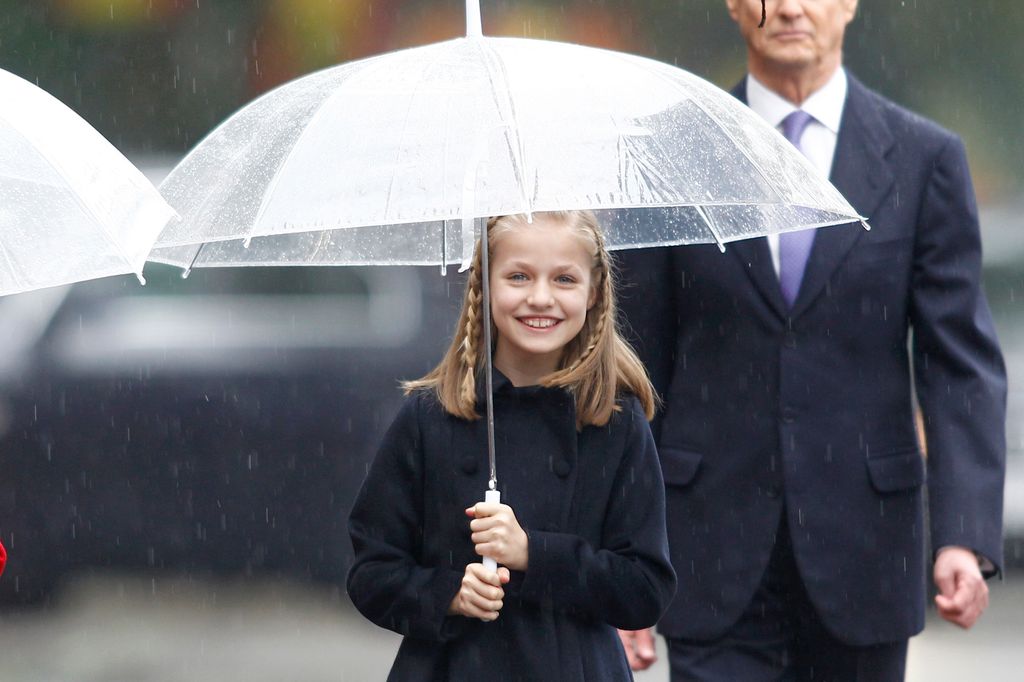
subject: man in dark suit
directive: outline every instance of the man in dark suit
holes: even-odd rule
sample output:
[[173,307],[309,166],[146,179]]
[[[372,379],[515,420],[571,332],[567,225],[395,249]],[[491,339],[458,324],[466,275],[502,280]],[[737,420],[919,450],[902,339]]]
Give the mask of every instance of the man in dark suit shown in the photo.
[[[656,429],[667,491],[668,530],[679,592],[658,630],[667,638],[673,680],[903,680],[908,638],[924,628],[926,565],[932,561],[940,615],[968,629],[988,606],[984,576],[999,573],[1002,560],[1002,500],[1005,460],[1005,370],[980,280],[981,257],[976,205],[963,147],[959,138],[870,91],[841,68],[843,32],[856,13],[857,0],[769,0],[763,29],[761,0],[725,0],[747,44],[749,74],[734,93],[774,124],[824,172],[872,227],[838,226],[734,243],[721,255],[713,245],[623,253],[624,311],[666,405]],[[650,664],[650,632],[621,633],[636,669]],[[923,416],[925,443],[920,443],[915,427],[915,391]]]

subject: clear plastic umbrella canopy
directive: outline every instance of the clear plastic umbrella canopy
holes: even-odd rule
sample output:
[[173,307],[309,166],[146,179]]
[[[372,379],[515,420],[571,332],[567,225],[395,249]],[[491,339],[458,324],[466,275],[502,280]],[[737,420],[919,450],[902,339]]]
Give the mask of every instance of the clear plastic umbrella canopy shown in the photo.
[[292,81],[241,109],[200,143],[168,176],[159,189],[182,216],[162,233],[151,259],[183,266],[307,264],[467,264],[473,247],[473,218],[583,207],[601,212],[610,248],[729,241],[765,234],[860,220],[855,210],[783,137],[729,94],[684,70],[653,60],[611,51],[547,41],[480,36],[476,2],[469,2],[469,36],[341,65]]
[[109,275],[135,273],[141,278],[142,269],[154,241],[174,212],[149,181],[118,151],[77,114],[37,86],[0,69],[0,263],[0,296]]
[[[467,0],[467,37],[388,54],[327,69],[288,83],[240,110],[202,141],[165,179],[160,190],[181,215],[161,235],[150,259],[185,267],[233,265],[469,264],[484,217],[567,209],[598,210],[610,248],[734,241],[748,237],[861,220],[854,209],[782,136],[728,94],[697,77],[663,63],[621,53],[546,41],[481,36],[478,1]],[[490,353],[485,353],[489,479],[486,501],[498,502],[493,425]],[[483,306],[484,347],[490,349],[489,305]],[[483,301],[489,300],[486,248],[482,258]]]

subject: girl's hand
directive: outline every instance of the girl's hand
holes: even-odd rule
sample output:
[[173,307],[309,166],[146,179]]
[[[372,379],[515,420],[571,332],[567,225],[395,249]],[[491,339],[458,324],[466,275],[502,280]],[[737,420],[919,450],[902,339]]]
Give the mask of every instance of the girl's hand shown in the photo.
[[519,524],[511,507],[504,504],[478,503],[464,512],[474,520],[470,522],[471,538],[475,546],[475,551],[478,555],[492,557],[500,564],[513,570],[526,571],[528,564],[528,536]]
[[504,591],[501,586],[508,583],[510,578],[508,569],[500,566],[497,572],[490,572],[480,563],[470,563],[466,568],[460,589],[449,606],[448,614],[475,618],[485,621],[494,621],[503,605]]

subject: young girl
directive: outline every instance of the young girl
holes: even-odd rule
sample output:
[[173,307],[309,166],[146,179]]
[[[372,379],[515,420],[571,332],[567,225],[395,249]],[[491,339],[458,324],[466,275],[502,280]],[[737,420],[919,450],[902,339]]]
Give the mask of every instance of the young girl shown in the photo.
[[[591,212],[562,212],[491,218],[487,235],[494,345],[493,374],[496,456],[503,504],[479,503],[488,482],[486,420],[478,418],[484,404],[480,250],[479,243],[452,344],[440,365],[427,376],[406,385],[409,397],[389,430],[353,508],[348,526],[356,554],[347,582],[348,593],[361,613],[373,622],[405,636],[388,680],[623,681],[632,677],[615,628],[634,630],[655,624],[675,590],[675,575],[668,560],[662,475],[648,422],[654,411],[654,394],[641,363],[617,331],[612,270],[596,220]],[[482,555],[496,558],[500,566],[495,574],[480,563]]]

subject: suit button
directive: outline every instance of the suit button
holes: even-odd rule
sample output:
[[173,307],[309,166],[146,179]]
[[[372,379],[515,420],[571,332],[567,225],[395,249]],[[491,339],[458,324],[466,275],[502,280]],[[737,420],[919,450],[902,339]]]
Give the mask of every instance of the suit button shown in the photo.
[[563,478],[569,474],[571,469],[569,462],[563,459],[559,459],[553,463],[553,470],[556,475]]
[[797,338],[795,333],[791,331],[787,331],[784,335],[783,340],[784,346],[792,349],[797,347]]
[[792,407],[787,406],[782,408],[781,415],[782,421],[785,423],[792,423],[796,420],[798,413],[796,409]]
[[467,475],[472,475],[476,473],[478,469],[477,457],[472,455],[466,455],[461,459],[460,466],[463,472]]
[[774,499],[778,498],[781,494],[781,486],[775,484],[771,484],[767,486],[765,494],[768,498]]

